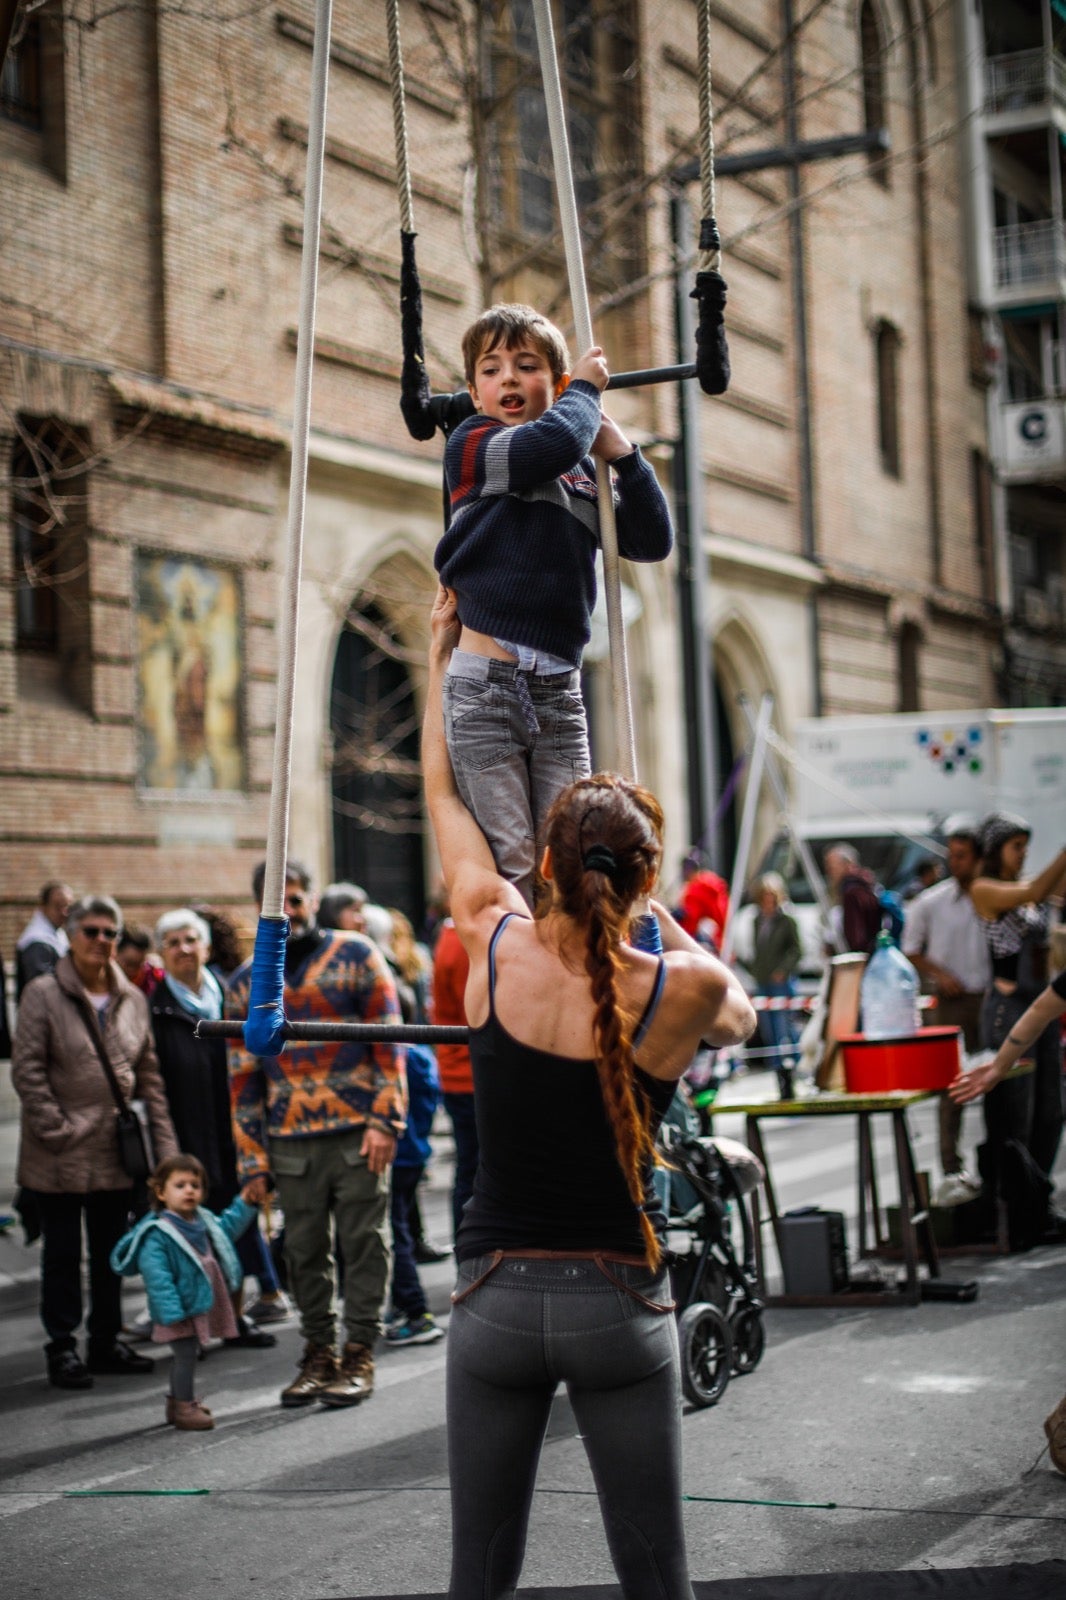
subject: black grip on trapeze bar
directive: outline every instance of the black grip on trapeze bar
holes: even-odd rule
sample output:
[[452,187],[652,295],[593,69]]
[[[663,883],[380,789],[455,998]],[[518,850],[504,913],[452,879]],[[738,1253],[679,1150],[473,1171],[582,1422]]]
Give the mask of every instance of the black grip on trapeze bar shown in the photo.
[[429,407],[435,427],[439,427],[442,433],[447,437],[464,421],[476,414],[476,409],[472,398],[465,388],[449,394],[434,394],[429,401]]
[[694,363],[683,364],[631,371],[611,375],[607,384],[607,390],[623,389],[673,381],[682,381],[698,376],[698,366]]
[[[701,389],[710,396],[725,393],[730,381],[730,360],[724,324],[724,310],[726,303],[726,282],[716,269],[697,272],[695,287],[690,296],[697,301],[699,309],[696,337],[696,367]],[[716,251],[721,247],[718,231],[714,218],[702,218],[699,245],[701,252]]]
[[[421,1044],[467,1044],[469,1036],[468,1027],[412,1024],[384,1024],[333,1022],[285,1022],[282,1032],[287,1040],[303,1043],[326,1043],[335,1042]],[[243,1023],[236,1020],[212,1020],[200,1019],[195,1030],[197,1037],[216,1037],[243,1039]]]
[[431,410],[431,397],[422,339],[422,294],[415,254],[415,234],[401,231],[401,265],[400,288],[401,329],[403,355],[400,408],[409,433],[417,440],[428,440],[434,436],[436,421]]

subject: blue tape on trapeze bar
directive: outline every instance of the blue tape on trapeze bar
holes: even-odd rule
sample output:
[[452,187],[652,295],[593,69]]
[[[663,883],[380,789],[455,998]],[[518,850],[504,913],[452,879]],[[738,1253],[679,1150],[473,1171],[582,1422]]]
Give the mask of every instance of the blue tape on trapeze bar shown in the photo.
[[258,1056],[278,1056],[284,1048],[284,959],[290,924],[287,918],[260,918],[257,929],[252,965],[248,1020],[244,1024],[244,1044],[249,1053]]
[[631,927],[630,942],[633,947],[654,955],[662,955],[663,949],[660,927],[656,916],[649,912],[635,919]]

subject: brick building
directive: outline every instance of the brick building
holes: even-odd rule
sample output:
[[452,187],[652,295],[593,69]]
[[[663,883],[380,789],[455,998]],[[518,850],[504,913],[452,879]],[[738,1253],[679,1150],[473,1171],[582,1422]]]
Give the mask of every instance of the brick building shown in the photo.
[[[311,34],[309,3],[235,7],[232,22],[146,2],[85,27],[78,4],[35,11],[17,29],[0,91],[0,798],[1,944],[7,949],[44,878],[111,889],[135,919],[187,898],[247,906],[250,869],[263,850],[274,724],[275,621],[284,543]],[[726,155],[887,126],[891,152],[720,179],[734,381],[725,398],[697,404],[703,492],[698,523],[709,588],[723,770],[744,737],[736,693],[773,691],[783,732],[799,714],[995,704],[1007,611],[1006,513],[987,463],[989,373],[968,270],[953,16],[891,0],[816,8],[810,23],[790,30],[788,0],[753,0],[741,10],[712,0],[717,149]],[[320,878],[355,876],[378,898],[416,911],[434,873],[418,810],[419,669],[440,519],[440,441],[416,445],[399,422],[398,217],[383,5],[337,0],[334,16],[299,661],[291,844]],[[408,0],[401,6],[414,198],[432,384],[456,388],[460,331],[488,299],[531,298],[566,322],[565,276],[553,223],[527,3]],[[697,114],[694,0],[567,0],[564,63],[596,329],[616,370],[676,360],[670,176],[693,156]],[[676,565],[628,571],[630,664],[641,773],[668,801],[671,855],[688,842],[686,725]],[[611,406],[670,483],[680,416],[673,387],[612,395]],[[611,764],[606,668],[593,649],[585,677],[598,761]]]

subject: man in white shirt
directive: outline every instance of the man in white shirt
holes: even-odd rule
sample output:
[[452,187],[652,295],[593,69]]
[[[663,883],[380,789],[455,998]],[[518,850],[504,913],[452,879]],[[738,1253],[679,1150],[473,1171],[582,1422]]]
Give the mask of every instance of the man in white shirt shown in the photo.
[[[972,1053],[979,1048],[979,1018],[982,999],[991,981],[991,967],[985,928],[973,905],[969,891],[981,861],[977,827],[959,824],[948,835],[948,876],[907,903],[902,948],[923,979],[923,985],[937,994],[936,1025],[961,1027],[965,1052]],[[934,1198],[936,1204],[951,1204],[972,1198],[981,1185],[965,1172],[958,1146],[961,1127],[961,1108],[944,1093],[939,1102],[939,1143],[944,1178]]]
[[42,887],[37,908],[17,941],[16,954],[16,991],[18,997],[33,978],[53,970],[57,962],[70,948],[64,925],[74,900],[72,890],[62,882],[49,882]]

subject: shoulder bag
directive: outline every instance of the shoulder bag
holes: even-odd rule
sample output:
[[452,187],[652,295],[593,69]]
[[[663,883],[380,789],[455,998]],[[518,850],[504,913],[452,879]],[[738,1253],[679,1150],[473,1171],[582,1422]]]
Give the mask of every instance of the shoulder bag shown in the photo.
[[96,1018],[91,1011],[76,1001],[78,1008],[85,1016],[92,1042],[106,1076],[116,1107],[116,1125],[119,1163],[132,1182],[144,1182],[153,1170],[154,1164],[147,1128],[143,1124],[134,1103],[127,1102],[122,1094]]

